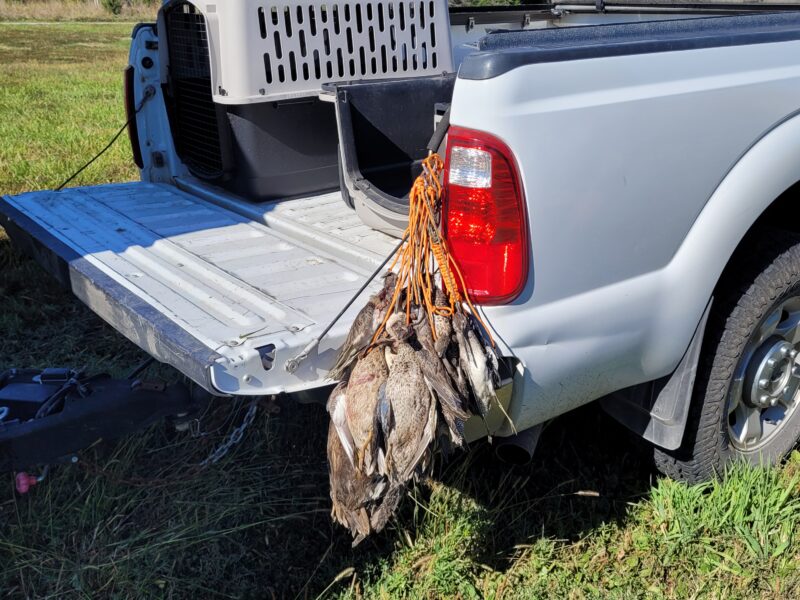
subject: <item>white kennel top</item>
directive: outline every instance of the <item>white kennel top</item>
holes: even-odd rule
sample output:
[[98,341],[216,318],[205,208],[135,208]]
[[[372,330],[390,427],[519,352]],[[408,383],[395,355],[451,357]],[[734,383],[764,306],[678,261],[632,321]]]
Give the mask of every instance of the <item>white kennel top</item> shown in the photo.
[[[206,19],[213,101],[224,104],[243,104],[317,95],[323,83],[432,75],[452,71],[453,65],[447,0],[353,0],[329,2],[306,0],[218,0],[214,2],[196,0],[192,3]],[[188,5],[177,10],[192,10]]]

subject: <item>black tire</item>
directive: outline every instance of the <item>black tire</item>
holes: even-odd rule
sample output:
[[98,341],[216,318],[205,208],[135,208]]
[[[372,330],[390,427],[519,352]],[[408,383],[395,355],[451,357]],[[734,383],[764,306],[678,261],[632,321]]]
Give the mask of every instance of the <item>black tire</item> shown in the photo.
[[[788,300],[800,295],[800,235],[773,229],[762,229],[750,235],[737,252],[718,287],[707,327],[691,406],[682,446],[676,452],[655,448],[655,465],[664,474],[675,479],[690,482],[702,481],[723,473],[726,465],[735,460],[744,460],[754,463],[776,463],[793,448],[800,434],[800,410],[786,409],[786,416],[758,448],[751,451],[737,446],[731,435],[729,409],[732,402],[734,374],[752,363],[756,354],[752,349],[766,328],[765,324]],[[791,359],[787,368],[793,368]]]

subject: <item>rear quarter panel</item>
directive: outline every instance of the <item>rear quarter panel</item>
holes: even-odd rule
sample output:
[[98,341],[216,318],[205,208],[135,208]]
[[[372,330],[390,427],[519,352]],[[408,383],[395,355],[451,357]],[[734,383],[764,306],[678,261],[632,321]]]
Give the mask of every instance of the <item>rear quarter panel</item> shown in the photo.
[[800,43],[795,41],[526,65],[489,80],[457,80],[452,106],[451,123],[489,132],[503,139],[516,154],[526,195],[532,248],[528,283],[522,295],[511,305],[484,309],[507,352],[521,359],[511,415],[519,430],[619,389],[668,374],[675,368],[686,349],[725,264],[743,235],[768,204],[800,177],[800,126],[793,117],[800,107]]

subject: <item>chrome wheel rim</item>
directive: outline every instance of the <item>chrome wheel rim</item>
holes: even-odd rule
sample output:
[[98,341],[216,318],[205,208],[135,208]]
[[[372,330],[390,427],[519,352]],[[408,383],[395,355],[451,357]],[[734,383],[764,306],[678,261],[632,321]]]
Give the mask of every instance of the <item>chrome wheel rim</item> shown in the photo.
[[777,434],[791,418],[797,407],[800,388],[800,366],[798,362],[800,350],[800,297],[794,297],[783,301],[764,318],[749,340],[736,368],[728,397],[728,432],[731,445],[741,452],[751,452],[759,450]]

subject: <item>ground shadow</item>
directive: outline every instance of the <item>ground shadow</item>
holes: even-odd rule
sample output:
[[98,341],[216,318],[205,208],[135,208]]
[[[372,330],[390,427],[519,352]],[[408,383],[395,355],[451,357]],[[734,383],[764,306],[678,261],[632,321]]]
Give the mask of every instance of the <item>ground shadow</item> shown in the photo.
[[[457,456],[438,468],[435,477],[445,484],[456,488],[485,509],[480,531],[480,556],[475,556],[475,561],[501,571],[508,567],[518,545],[529,543],[541,537],[560,540],[577,540],[604,523],[624,521],[630,504],[647,496],[655,478],[651,449],[610,418],[596,405],[590,405],[552,422],[543,432],[534,460],[526,466],[509,466],[497,459],[491,446],[483,441],[474,444],[468,453]],[[350,537],[342,529],[329,523],[327,513],[314,523],[321,537],[315,551],[306,543],[302,543],[306,580],[297,588],[299,580],[287,581],[281,592],[314,597],[345,569],[351,566],[360,572],[373,569],[384,559],[389,558],[398,541],[397,529],[413,527],[415,503],[406,500],[392,528],[367,540],[355,549],[350,549]],[[327,494],[326,473],[318,473],[319,496]],[[417,491],[417,500],[424,503],[430,491],[422,484]],[[309,440],[311,452],[325,452],[322,442]],[[303,407],[300,411],[313,412],[313,407]],[[288,525],[283,535],[290,538],[290,529]],[[326,424],[324,413],[318,427]],[[313,414],[305,417],[317,420]]]

